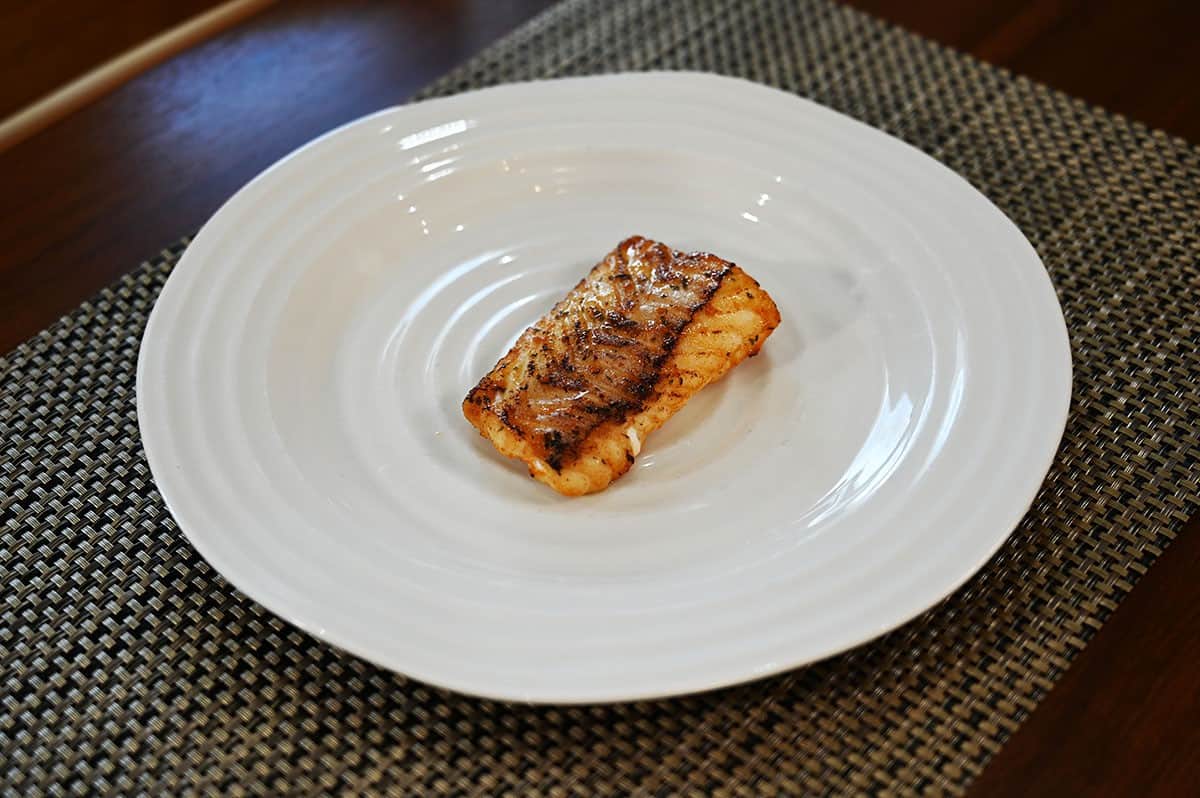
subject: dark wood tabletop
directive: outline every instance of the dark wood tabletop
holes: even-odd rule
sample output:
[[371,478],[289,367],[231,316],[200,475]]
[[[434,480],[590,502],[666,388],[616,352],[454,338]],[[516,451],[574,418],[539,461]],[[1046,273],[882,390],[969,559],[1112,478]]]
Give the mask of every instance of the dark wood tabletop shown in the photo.
[[[6,352],[158,249],[199,227],[238,187],[281,156],[334,126],[399,101],[543,8],[553,0],[338,0],[300,0],[276,5],[157,67],[0,155],[0,351]],[[1200,779],[1200,521],[1194,520],[1159,559],[972,788],[975,795],[1171,795],[1194,794]],[[853,0],[853,4],[950,45],[1195,142],[1200,142],[1200,3],[1183,0]]]

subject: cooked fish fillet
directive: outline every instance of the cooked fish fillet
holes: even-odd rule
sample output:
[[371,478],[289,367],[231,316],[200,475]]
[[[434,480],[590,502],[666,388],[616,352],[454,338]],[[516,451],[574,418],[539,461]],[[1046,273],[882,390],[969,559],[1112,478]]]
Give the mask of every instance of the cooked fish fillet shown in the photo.
[[711,254],[682,252],[636,235],[620,243],[545,316],[523,333],[514,346],[464,399],[463,414],[502,454],[524,461],[531,476],[563,494],[575,496],[602,490],[630,468],[648,435],[684,406],[691,396],[757,351],[781,320],[776,305],[756,281],[735,265]]

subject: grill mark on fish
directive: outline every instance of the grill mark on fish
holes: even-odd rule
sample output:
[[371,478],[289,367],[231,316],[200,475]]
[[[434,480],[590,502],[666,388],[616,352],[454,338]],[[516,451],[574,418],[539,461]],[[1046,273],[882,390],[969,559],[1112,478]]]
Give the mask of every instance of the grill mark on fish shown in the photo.
[[[523,334],[513,351],[521,350],[530,359],[521,372],[529,380],[507,391],[486,377],[469,393],[466,401],[491,408],[508,428],[535,443],[547,465],[557,471],[572,460],[589,434],[604,422],[638,412],[646,405],[661,374],[663,362],[672,354],[682,332],[698,311],[708,303],[735,264],[705,253],[683,253],[636,235],[626,240],[591,270],[549,314]],[[500,401],[490,402],[499,393]]]

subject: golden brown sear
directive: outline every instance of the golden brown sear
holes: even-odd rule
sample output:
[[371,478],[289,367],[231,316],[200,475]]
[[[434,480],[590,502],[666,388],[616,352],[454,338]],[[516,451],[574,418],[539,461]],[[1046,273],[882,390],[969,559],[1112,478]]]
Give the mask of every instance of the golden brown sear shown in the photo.
[[533,477],[568,496],[600,491],[630,468],[648,435],[682,407],[692,395],[756,352],[781,320],[771,297],[738,266],[708,253],[683,253],[637,235],[620,243],[545,316],[523,333],[514,346],[464,399],[465,417],[504,455],[522,460]]

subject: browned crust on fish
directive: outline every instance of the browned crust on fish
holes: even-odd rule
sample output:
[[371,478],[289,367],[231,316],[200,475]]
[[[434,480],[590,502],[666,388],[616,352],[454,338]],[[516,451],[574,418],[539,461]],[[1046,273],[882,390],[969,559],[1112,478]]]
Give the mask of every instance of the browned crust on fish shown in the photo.
[[682,407],[692,395],[756,352],[781,320],[775,304],[757,282],[734,264],[708,253],[683,253],[636,235],[619,244],[545,316],[530,328],[463,401],[464,416],[505,455],[524,461],[533,477],[568,496],[599,491],[629,469],[646,437]]

